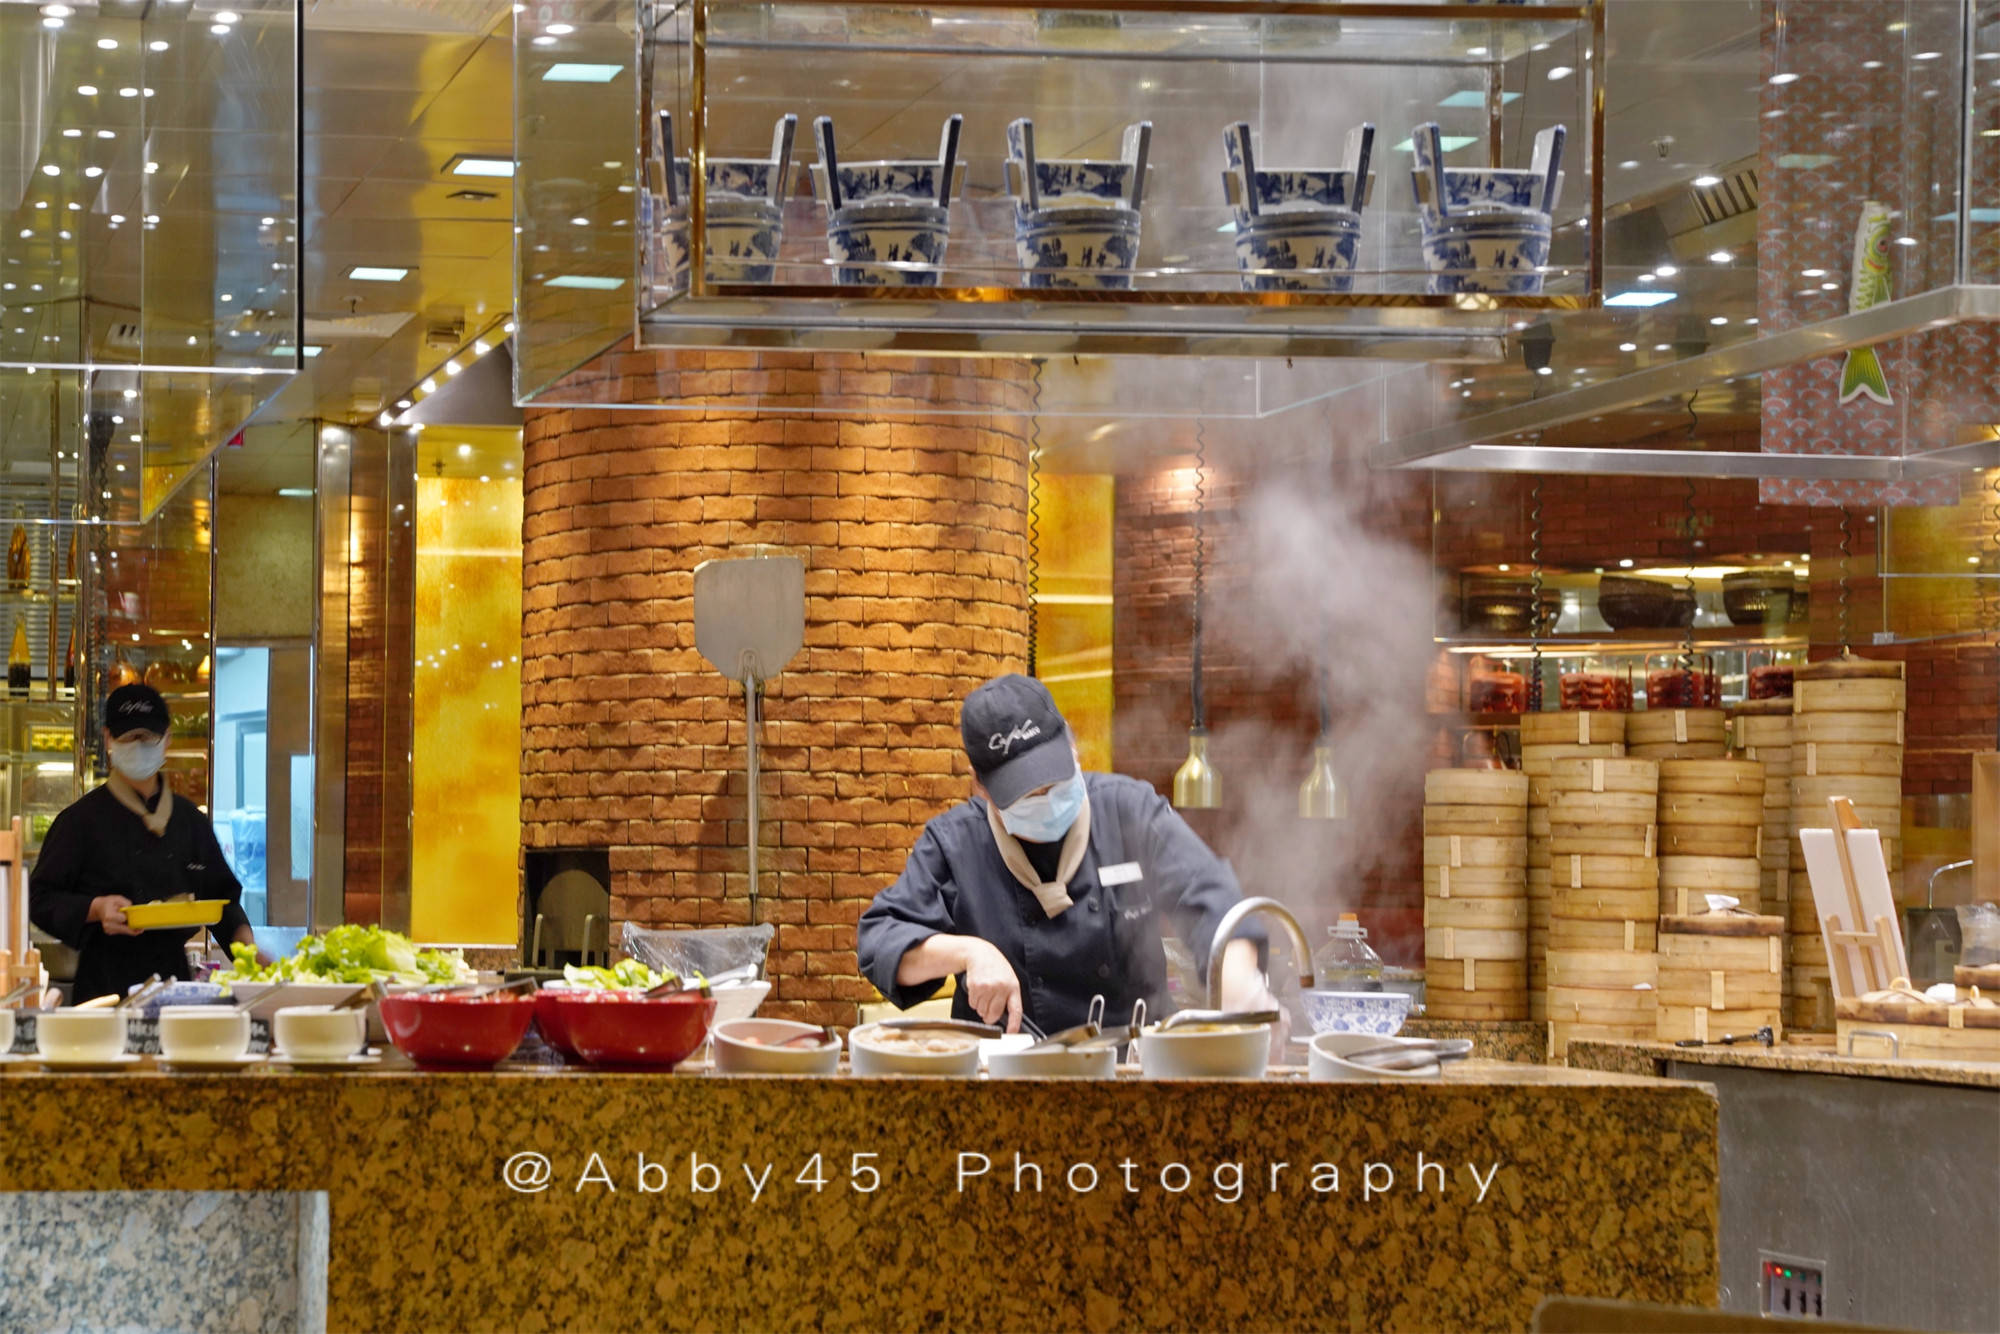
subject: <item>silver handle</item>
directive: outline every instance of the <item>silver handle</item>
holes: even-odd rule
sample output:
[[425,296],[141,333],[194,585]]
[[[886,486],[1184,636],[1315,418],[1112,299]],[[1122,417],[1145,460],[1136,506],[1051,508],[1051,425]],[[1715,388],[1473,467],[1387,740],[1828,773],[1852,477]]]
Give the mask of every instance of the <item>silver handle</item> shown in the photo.
[[1894,1033],[1881,1030],[1855,1030],[1847,1032],[1847,1055],[1851,1057],[1854,1053],[1854,1042],[1857,1037],[1866,1037],[1887,1039],[1892,1047],[1892,1059],[1900,1059],[1900,1038]]

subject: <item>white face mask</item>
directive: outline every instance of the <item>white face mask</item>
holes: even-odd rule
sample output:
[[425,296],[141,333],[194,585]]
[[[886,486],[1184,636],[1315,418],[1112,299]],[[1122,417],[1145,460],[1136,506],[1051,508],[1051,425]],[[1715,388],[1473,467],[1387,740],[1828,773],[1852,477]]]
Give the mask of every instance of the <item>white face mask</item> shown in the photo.
[[148,782],[163,767],[166,756],[167,738],[161,737],[151,741],[111,741],[107,747],[111,766],[129,781],[136,783]]

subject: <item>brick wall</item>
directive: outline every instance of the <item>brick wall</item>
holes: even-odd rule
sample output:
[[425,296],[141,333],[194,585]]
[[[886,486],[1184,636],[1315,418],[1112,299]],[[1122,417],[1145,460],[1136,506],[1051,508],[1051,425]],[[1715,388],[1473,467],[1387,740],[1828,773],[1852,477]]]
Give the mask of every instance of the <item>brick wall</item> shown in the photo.
[[[760,793],[761,917],[778,928],[769,959],[773,1014],[850,1025],[873,989],[856,973],[853,926],[870,898],[896,875],[924,822],[970,790],[957,728],[959,700],[980,680],[1025,664],[1026,362],[892,359],[809,353],[678,353],[669,358],[627,351],[611,353],[575,378],[644,379],[657,392],[706,404],[694,413],[530,408],[525,425],[522,818],[525,847],[609,847],[614,920],[657,926],[727,926],[748,922],[744,701],[693,647],[692,569],[703,560],[764,550],[800,555],[807,567],[806,649],[766,691]],[[879,397],[885,410],[958,409],[962,414],[883,422],[770,415],[731,403],[780,395],[789,408],[855,392]]]

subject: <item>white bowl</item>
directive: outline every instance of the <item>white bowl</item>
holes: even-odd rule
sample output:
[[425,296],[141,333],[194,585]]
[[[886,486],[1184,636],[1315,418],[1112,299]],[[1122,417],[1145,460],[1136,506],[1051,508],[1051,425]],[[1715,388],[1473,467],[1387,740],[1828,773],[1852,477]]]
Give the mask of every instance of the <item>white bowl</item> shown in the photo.
[[112,1008],[80,1009],[63,1008],[40,1013],[37,1020],[37,1041],[39,1054],[64,1060],[110,1062],[125,1052],[127,1039],[128,1011]]
[[1402,991],[1350,992],[1314,988],[1303,993],[1303,1005],[1314,1033],[1349,1033],[1390,1036],[1400,1031],[1411,1007],[1412,998]]
[[198,1005],[164,1007],[157,1018],[160,1055],[169,1061],[227,1061],[243,1056],[248,1050],[251,1038],[251,1017],[247,1010],[231,1006]]
[[229,993],[252,1018],[269,1019],[279,1008],[328,1006],[349,998],[361,989],[361,984],[314,982],[292,983],[266,982],[236,982],[229,985]]
[[1437,1079],[1442,1068],[1436,1063],[1418,1070],[1389,1070],[1351,1063],[1344,1059],[1345,1054],[1390,1045],[1401,1046],[1413,1044],[1420,1039],[1402,1039],[1373,1034],[1324,1032],[1316,1035],[1309,1044],[1308,1065],[1309,1080],[1313,1082],[1386,1082]]
[[717,1004],[711,1026],[750,1018],[770,992],[773,985],[765,980],[722,985],[712,988],[712,994]]
[[1067,1050],[1038,1051],[1014,1050],[994,1050],[987,1055],[988,1074],[994,1079],[1049,1078],[1110,1079],[1115,1077],[1117,1052],[1113,1045],[1083,1051]]
[[965,1044],[963,1051],[925,1052],[874,1045],[889,1031],[876,1024],[864,1024],[850,1031],[848,1041],[852,1069],[856,1075],[942,1075],[972,1077],[977,1075],[979,1059],[977,1039],[968,1034],[955,1034],[945,1029],[932,1035],[941,1038],[962,1038]]
[[719,1021],[712,1031],[716,1069],[725,1073],[812,1074],[830,1075],[837,1071],[842,1046],[838,1040],[815,1047],[791,1048],[772,1046],[746,1040],[754,1037],[770,1042],[824,1033],[820,1026],[779,1019],[740,1018]]
[[1262,1079],[1269,1060],[1270,1025],[1232,1025],[1221,1028],[1192,1024],[1183,1029],[1148,1029],[1137,1043],[1143,1078],[1152,1079],[1219,1078]]
[[334,1060],[358,1054],[365,1046],[367,1011],[363,1009],[337,1010],[323,1006],[290,1006],[279,1009],[271,1019],[273,1047],[284,1056],[310,1060]]

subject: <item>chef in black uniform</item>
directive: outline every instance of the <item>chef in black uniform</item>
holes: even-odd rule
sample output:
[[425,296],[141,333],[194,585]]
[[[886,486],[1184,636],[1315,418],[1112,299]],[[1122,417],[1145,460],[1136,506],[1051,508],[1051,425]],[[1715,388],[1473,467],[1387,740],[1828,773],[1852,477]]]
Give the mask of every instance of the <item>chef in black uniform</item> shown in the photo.
[[149,685],[131,684],[114,690],[105,702],[104,737],[112,772],[108,780],[59,814],[47,833],[30,879],[30,910],[33,923],[80,952],[71,1003],[106,994],[121,995],[156,973],[168,979],[191,977],[184,947],[200,928],[136,931],[126,923],[124,908],[190,893],[197,899],[227,899],[221,922],[211,928],[221,942],[256,943],[240,902],[242,887],[226,863],[209,819],[190,802],[174,797],[162,774],[171,720],[163,697]]
[[[1163,930],[1169,923],[1193,953],[1199,975],[1206,977],[1209,947],[1220,919],[1242,896],[1233,874],[1150,785],[1124,776],[1082,772],[1069,729],[1044,684],[1029,677],[1009,674],[984,683],[967,698],[961,711],[961,734],[975,775],[973,797],[928,822],[897,881],[877,895],[859,921],[858,952],[862,971],[883,995],[903,1009],[931,997],[947,977],[958,977],[952,1013],[1018,1031],[1024,1015],[1047,1032],[1084,1022],[1093,994],[1105,996],[1108,1016],[1120,1021],[1142,997],[1155,1018],[1169,1011]],[[1261,971],[1266,939],[1253,921],[1226,949],[1222,1000],[1227,1008],[1275,1008]]]

